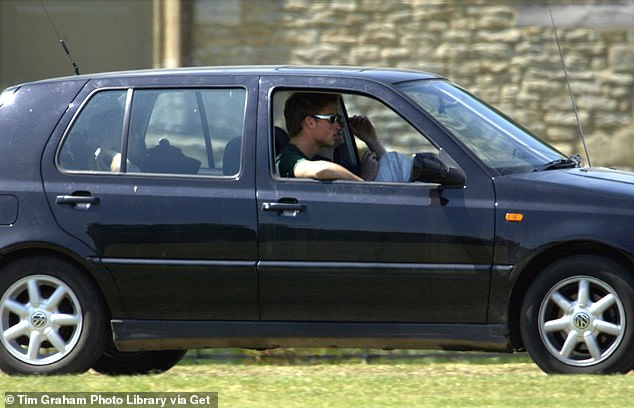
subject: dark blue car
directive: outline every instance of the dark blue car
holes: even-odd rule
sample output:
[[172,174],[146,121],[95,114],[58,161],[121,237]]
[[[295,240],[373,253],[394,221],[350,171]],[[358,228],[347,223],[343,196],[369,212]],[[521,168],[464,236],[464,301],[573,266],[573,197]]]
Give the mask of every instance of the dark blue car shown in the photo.
[[[0,99],[0,368],[8,373],[55,374],[93,369],[105,373],[143,373],[170,369],[189,348],[218,347],[274,348],[291,347],[437,348],[457,350],[526,351],[548,373],[626,373],[634,367],[634,173],[583,166],[578,159],[565,156],[451,82],[431,74],[403,70],[317,67],[221,67],[85,75],[23,84],[4,90]],[[284,101],[296,91],[339,94],[344,143],[336,150],[337,160],[358,167],[363,146],[350,131],[348,119],[357,113],[369,116],[386,148],[410,159],[411,175],[407,181],[327,181],[279,177],[274,159],[287,140],[283,111]]]

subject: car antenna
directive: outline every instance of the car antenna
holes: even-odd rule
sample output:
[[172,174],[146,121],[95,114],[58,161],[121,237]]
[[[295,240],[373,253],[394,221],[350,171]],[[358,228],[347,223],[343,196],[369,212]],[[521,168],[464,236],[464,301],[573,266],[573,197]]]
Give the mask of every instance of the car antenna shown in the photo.
[[559,39],[553,15],[551,6],[549,3],[548,6],[551,22],[553,29],[560,58],[563,69],[564,75],[566,81],[569,94],[579,131],[588,166],[591,167],[591,163],[583,131],[571,85],[568,74],[562,49],[561,48]]
[[43,9],[50,23],[56,34],[59,41],[70,61],[73,67],[74,75],[80,75],[78,67],[72,57],[63,39],[57,29],[53,21],[45,7],[42,1],[41,3],[42,9]]

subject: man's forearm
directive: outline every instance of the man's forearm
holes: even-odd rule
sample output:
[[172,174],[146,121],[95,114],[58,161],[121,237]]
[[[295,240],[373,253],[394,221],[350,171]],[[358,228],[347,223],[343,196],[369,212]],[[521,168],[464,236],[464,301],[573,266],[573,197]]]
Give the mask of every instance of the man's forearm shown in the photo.
[[320,161],[303,161],[297,163],[294,169],[295,177],[310,178],[321,180],[335,180],[340,179],[362,181],[364,180],[342,166],[328,161],[318,160]]

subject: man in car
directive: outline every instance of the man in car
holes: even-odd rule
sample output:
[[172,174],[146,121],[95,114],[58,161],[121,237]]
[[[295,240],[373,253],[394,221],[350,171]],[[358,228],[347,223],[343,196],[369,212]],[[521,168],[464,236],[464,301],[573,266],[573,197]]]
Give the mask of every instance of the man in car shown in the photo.
[[310,178],[321,180],[333,180],[338,179],[363,181],[362,177],[358,176],[339,164],[326,160],[315,159],[319,152],[325,148],[335,148],[341,141],[340,134],[343,128],[342,117],[337,113],[340,99],[338,94],[312,93],[298,92],[290,96],[286,102],[284,113],[290,141],[282,150],[276,159],[276,168],[280,176],[285,177]]
[[314,93],[294,93],[285,103],[285,118],[290,137],[290,143],[284,147],[276,159],[276,168],[280,176],[329,180],[337,179],[398,182],[408,182],[411,174],[411,159],[395,152],[387,152],[377,137],[374,127],[366,116],[355,116],[350,119],[350,130],[369,147],[360,160],[360,169],[356,172],[349,166],[343,166],[333,161],[333,150],[344,141],[341,132],[343,128],[342,117],[337,113],[340,102],[340,96],[336,94]]

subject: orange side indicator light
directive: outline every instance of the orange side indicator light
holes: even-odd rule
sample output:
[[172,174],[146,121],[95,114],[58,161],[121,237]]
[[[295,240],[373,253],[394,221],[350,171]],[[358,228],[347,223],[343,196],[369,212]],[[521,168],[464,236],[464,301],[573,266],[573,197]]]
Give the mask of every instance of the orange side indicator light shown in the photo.
[[521,213],[515,213],[507,212],[505,216],[505,220],[508,222],[522,222],[524,217],[525,216]]

